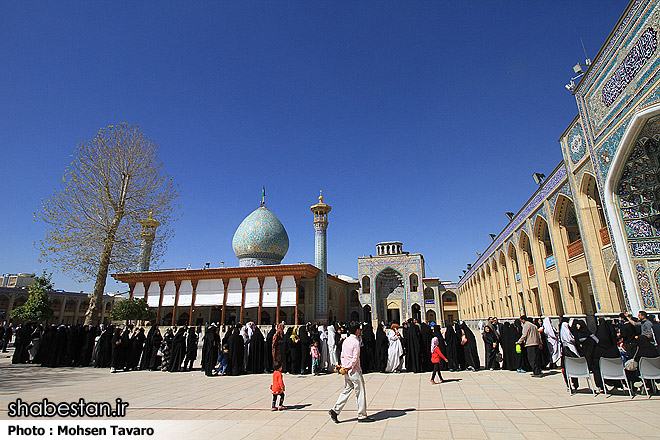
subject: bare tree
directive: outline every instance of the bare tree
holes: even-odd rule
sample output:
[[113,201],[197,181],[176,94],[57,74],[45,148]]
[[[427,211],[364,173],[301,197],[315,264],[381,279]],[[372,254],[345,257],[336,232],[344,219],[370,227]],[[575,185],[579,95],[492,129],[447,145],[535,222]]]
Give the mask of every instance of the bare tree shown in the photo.
[[100,130],[94,139],[79,144],[72,162],[65,172],[61,187],[51,199],[44,201],[35,215],[46,223],[46,237],[39,242],[42,260],[50,261],[54,266],[80,280],[95,278],[94,290],[85,318],[85,324],[98,324],[102,316],[102,299],[109,269],[115,271],[136,270],[139,258],[140,228],[138,220],[147,216],[150,211],[161,223],[152,250],[152,261],[156,263],[162,258],[168,241],[172,234],[171,223],[177,219],[179,207],[176,203],[179,193],[171,178],[163,170],[163,165],[158,158],[158,144],[146,137],[139,127],[123,123]]

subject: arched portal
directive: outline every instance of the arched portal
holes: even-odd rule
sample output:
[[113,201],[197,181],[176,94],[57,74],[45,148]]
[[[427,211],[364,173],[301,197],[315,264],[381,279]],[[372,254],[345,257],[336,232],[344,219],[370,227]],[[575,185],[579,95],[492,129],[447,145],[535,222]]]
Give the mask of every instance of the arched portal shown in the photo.
[[412,315],[413,319],[417,320],[417,322],[421,322],[421,308],[419,304],[413,304],[411,308]]
[[363,307],[363,311],[364,321],[367,322],[371,322],[372,318],[371,310],[371,306],[370,305],[366,305]]
[[404,277],[397,271],[389,267],[379,273],[376,278],[376,292],[377,316],[379,321],[383,320],[394,323],[399,323],[402,315],[401,311],[402,303],[405,296]]

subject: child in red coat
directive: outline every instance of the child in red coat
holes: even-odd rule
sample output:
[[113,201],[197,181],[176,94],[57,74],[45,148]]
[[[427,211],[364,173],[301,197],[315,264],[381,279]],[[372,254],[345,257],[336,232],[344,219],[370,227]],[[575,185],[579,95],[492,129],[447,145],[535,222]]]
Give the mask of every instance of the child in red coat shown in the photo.
[[[272,411],[280,410],[284,410],[286,408],[283,404],[285,393],[284,395],[285,388],[281,371],[282,371],[282,363],[275,361],[273,364],[274,373],[273,371],[273,382],[271,386],[272,398]],[[276,401],[278,396],[280,396],[279,406],[276,407]]]
[[434,380],[437,372],[439,380],[438,384],[443,382],[440,370],[440,363],[441,359],[447,362],[446,357],[442,353],[439,347],[439,340],[437,336],[432,339],[431,350],[431,360],[433,364],[433,371],[431,381],[431,383],[436,384]]

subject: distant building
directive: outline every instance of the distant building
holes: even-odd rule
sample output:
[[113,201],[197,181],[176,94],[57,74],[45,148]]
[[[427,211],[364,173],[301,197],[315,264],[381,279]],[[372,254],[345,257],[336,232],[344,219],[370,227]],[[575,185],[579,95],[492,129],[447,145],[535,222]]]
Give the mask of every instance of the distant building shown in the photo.
[[361,288],[359,294],[359,301],[363,309],[364,319],[382,322],[400,323],[410,318],[420,321],[449,322],[459,318],[455,283],[440,281],[436,278],[426,278],[423,254],[404,252],[401,241],[379,242],[376,246],[376,256],[358,257],[358,270]]
[[0,278],[0,287],[20,288],[27,287],[31,286],[34,282],[36,275],[33,273],[20,273],[16,274],[3,274]]
[[[47,322],[57,324],[81,324],[84,322],[85,314],[89,305],[89,299],[88,294],[82,292],[78,293],[70,292],[51,291],[47,293],[52,303],[52,309],[55,315]],[[8,320],[10,311],[24,304],[27,300],[29,296],[28,288],[0,287],[0,321]],[[109,314],[114,304],[115,298],[104,294],[102,307],[104,319],[109,319]]]

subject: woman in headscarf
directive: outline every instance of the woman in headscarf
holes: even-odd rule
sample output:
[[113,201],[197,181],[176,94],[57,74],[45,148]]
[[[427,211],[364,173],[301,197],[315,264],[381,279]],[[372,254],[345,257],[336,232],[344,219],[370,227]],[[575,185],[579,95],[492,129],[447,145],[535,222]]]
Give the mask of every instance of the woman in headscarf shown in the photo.
[[233,333],[230,337],[228,346],[229,350],[229,357],[230,359],[228,367],[229,375],[236,376],[240,375],[244,373],[243,366],[245,355],[245,348],[244,339],[241,333],[241,326],[234,327]]
[[575,338],[576,344],[581,355],[586,358],[589,369],[594,376],[594,379],[598,387],[602,392],[602,379],[600,373],[600,368],[594,354],[598,340],[595,336],[589,329],[583,320],[574,320],[571,327],[571,331]]
[[336,337],[337,337],[335,328],[336,327],[332,324],[328,326],[328,339],[327,344],[328,342],[329,362],[328,369],[331,373],[333,371],[336,365],[338,365],[337,348]]
[[299,329],[294,326],[290,338],[290,343],[291,363],[290,374],[303,374],[303,372],[301,364],[302,354],[300,338],[298,336],[298,331]]
[[275,336],[276,332],[276,328],[275,324],[272,324],[270,329],[266,336],[264,348],[265,368],[266,372],[272,372],[273,370],[272,368],[274,351],[273,340]]
[[496,334],[490,326],[485,326],[482,334],[482,338],[484,343],[485,355],[485,369],[499,369],[499,364],[496,359],[496,354],[498,351],[498,340]]
[[[155,321],[153,321],[151,326],[146,336],[145,342],[139,369],[144,370],[148,369],[151,361],[154,348],[153,343],[153,338],[157,328]],[[154,349],[158,350],[158,347]]]
[[283,370],[291,374],[296,374],[297,372],[293,370],[292,359],[291,355],[293,342],[291,338],[292,337],[295,326],[288,327],[284,337],[282,345],[283,349],[282,356],[283,366]]
[[252,326],[252,334],[249,345],[248,364],[248,371],[254,374],[259,374],[264,372],[265,368],[264,350],[265,340],[258,326]]
[[[432,336],[438,339],[438,345],[443,355],[447,356],[447,346],[444,337],[443,337],[440,324],[436,323],[432,326]],[[440,371],[444,371],[448,370],[448,361],[444,359],[441,359],[440,364]]]
[[362,326],[361,340],[362,346],[360,353],[360,360],[363,373],[369,373],[374,371],[375,343],[375,337],[370,323],[365,322]]
[[124,359],[124,348],[122,345],[122,335],[121,328],[117,328],[115,331],[111,341],[112,345],[111,358],[111,368],[110,372],[114,373],[119,370],[123,369],[125,360]]
[[186,340],[185,334],[186,328],[181,326],[177,331],[172,341],[172,347],[170,357],[170,361],[168,367],[168,371],[173,372],[177,372],[181,371],[181,366],[185,358],[186,348],[185,344]]
[[284,340],[284,323],[279,323],[272,339],[272,363],[277,362],[282,363],[283,359],[282,352],[282,348]]
[[553,327],[550,318],[546,316],[543,320],[542,330],[545,335],[546,343],[550,356],[550,368],[556,368],[561,358],[561,349],[557,333]]
[[301,325],[299,329],[298,336],[300,340],[301,360],[301,375],[310,373],[312,359],[310,351],[311,344],[311,340],[307,326]]
[[147,369],[154,371],[159,370],[162,362],[163,338],[159,328],[156,327],[151,339],[152,344],[151,356],[147,363]]
[[387,333],[387,337],[389,342],[388,355],[388,359],[385,371],[388,372],[401,372],[402,366],[402,357],[404,353],[401,340],[402,338],[398,331],[398,324],[392,324]]
[[129,341],[129,352],[127,362],[127,368],[130,370],[136,370],[138,366],[142,352],[144,343],[146,338],[144,334],[144,328],[136,329],[133,335]]
[[197,356],[199,336],[195,328],[191,326],[188,330],[188,333],[186,343],[186,353],[184,367],[184,371],[189,371],[193,370],[193,365],[195,360]]
[[213,368],[215,367],[218,357],[219,344],[220,340],[219,335],[217,335],[215,326],[211,325],[207,329],[203,339],[202,356],[202,368],[206,376],[213,376]]
[[385,372],[386,366],[387,366],[388,356],[389,342],[387,336],[385,332],[383,323],[379,323],[376,334],[375,343],[375,362],[374,371],[379,372]]
[[327,342],[328,338],[327,334],[323,325],[318,327],[319,339],[320,363],[320,367],[321,371],[327,371],[329,364],[329,351]]
[[466,344],[464,344],[465,357],[466,367],[472,371],[476,371],[480,369],[480,360],[478,355],[476,343],[476,339],[473,332],[469,328],[465,322],[461,323],[461,328],[467,340]]
[[450,372],[457,371],[460,367],[458,361],[458,351],[457,347],[458,343],[457,336],[454,328],[451,324],[448,325],[444,335],[447,348],[446,355],[448,362],[448,367]]
[[463,370],[467,368],[465,357],[465,344],[467,344],[467,338],[459,322],[455,322],[454,329],[457,343],[456,346],[457,356],[458,370]]

